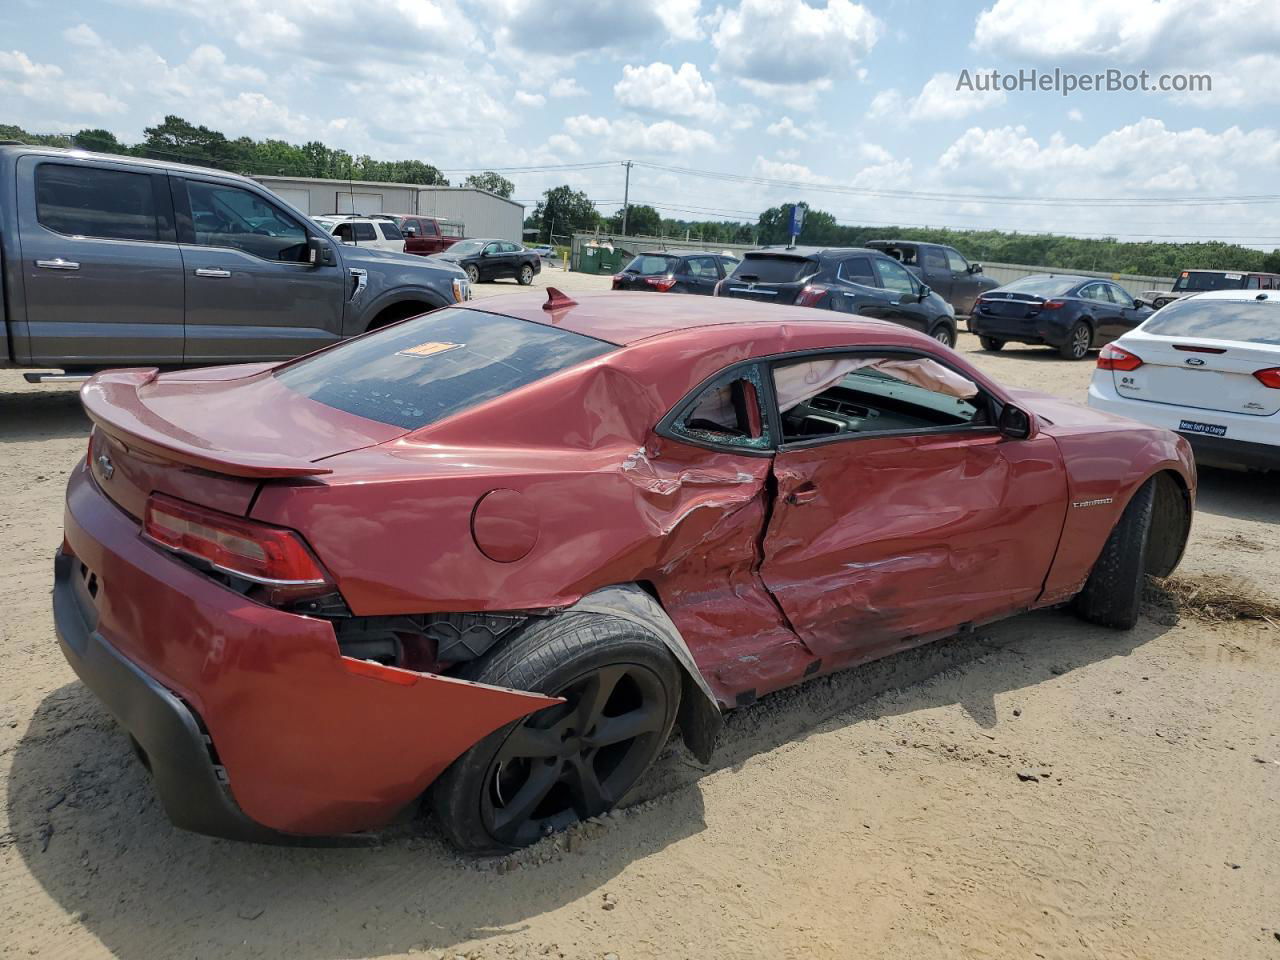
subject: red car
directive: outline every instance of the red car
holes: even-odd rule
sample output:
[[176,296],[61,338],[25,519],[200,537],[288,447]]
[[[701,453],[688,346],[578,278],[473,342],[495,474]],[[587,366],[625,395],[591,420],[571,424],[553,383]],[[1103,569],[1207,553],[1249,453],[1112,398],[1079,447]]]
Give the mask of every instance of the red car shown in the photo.
[[399,227],[405,238],[404,252],[425,256],[429,256],[442,252],[464,237],[465,230],[463,224],[444,219],[414,214],[389,214]]
[[163,373],[150,369],[104,371],[84,385],[82,401],[94,424],[87,457],[71,476],[53,594],[57,628],[67,660],[130,734],[172,821],[187,829],[245,839],[377,829],[427,795],[444,830],[462,849],[488,851],[514,848],[620,801],[658,754],[676,723],[694,754],[708,757],[723,712],[785,686],[1033,608],[1071,602],[1086,619],[1126,629],[1136,620],[1143,573],[1167,575],[1181,558],[1192,514],[1196,478],[1188,445],[1174,434],[1043,395],[1003,388],[939,342],[886,322],[725,299],[596,294],[574,302],[553,290],[545,304],[523,294],[440,309],[290,362]]

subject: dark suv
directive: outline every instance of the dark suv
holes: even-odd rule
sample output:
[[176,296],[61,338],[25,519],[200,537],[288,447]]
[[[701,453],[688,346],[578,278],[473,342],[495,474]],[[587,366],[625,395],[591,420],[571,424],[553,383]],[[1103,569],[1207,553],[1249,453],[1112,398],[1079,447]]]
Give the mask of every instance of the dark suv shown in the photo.
[[925,333],[946,345],[954,347],[958,335],[954,313],[948,303],[893,258],[873,249],[795,247],[794,248],[767,248],[746,253],[734,272],[717,286],[716,295],[785,304],[816,307],[891,321]]
[[647,251],[638,255],[619,273],[612,277],[612,289],[621,290],[667,292],[712,295],[719,281],[730,275],[739,262],[737,258],[700,250]]
[[953,247],[940,244],[901,240],[874,240],[867,243],[867,247],[887,254],[900,262],[951,305],[958,315],[970,315],[977,296],[999,286],[999,282],[982,275],[983,268],[980,263],[970,262]]

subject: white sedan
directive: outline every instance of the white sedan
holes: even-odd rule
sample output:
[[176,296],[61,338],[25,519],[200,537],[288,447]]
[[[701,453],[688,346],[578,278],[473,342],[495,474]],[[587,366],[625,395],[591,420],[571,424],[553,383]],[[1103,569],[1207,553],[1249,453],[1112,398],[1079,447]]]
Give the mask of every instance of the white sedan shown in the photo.
[[1087,397],[1089,406],[1176,431],[1189,439],[1200,464],[1259,469],[1280,469],[1280,292],[1220,290],[1181,299],[1161,308],[1140,326],[1102,348]]

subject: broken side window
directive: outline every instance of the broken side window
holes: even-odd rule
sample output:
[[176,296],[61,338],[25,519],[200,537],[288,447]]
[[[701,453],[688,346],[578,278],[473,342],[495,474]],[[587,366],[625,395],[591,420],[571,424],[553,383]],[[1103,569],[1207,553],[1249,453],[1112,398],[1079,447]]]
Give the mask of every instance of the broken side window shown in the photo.
[[762,388],[759,370],[756,366],[731,371],[712,383],[685,409],[672,426],[673,433],[694,441],[755,449],[769,449],[772,443],[760,402]]

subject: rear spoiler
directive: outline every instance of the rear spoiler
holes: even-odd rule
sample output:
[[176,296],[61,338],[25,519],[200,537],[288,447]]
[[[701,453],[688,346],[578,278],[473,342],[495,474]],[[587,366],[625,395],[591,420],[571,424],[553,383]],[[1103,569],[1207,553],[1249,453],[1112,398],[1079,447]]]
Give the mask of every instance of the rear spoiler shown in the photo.
[[106,370],[89,379],[80,390],[82,406],[94,424],[129,447],[139,449],[175,462],[224,475],[263,479],[331,474],[333,469],[302,460],[262,453],[247,453],[213,448],[202,438],[186,432],[176,425],[158,416],[141,401],[138,391],[155,379],[159,372],[157,368]]

